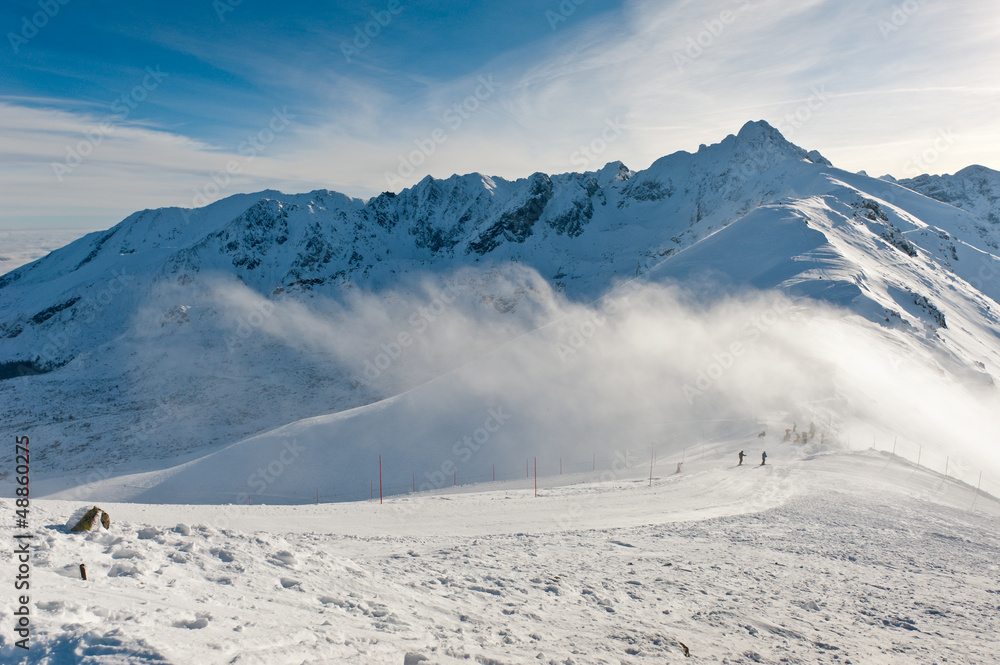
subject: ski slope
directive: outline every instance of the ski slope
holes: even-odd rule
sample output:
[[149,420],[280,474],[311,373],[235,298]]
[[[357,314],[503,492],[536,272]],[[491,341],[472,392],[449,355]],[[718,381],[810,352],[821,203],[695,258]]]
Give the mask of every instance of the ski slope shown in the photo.
[[[540,481],[537,498],[529,481],[489,484],[364,502],[293,506],[222,506],[102,504],[112,517],[111,529],[84,535],[67,533],[66,522],[89,503],[35,499],[32,513],[39,537],[32,572],[36,631],[29,653],[14,649],[8,630],[0,636],[2,662],[111,664],[167,663],[299,665],[303,663],[681,663],[994,663],[1000,615],[1000,502],[967,485],[885,453],[786,443],[754,434],[716,444],[685,462],[679,474],[673,458],[647,462]],[[766,444],[770,463],[759,467],[760,449]],[[86,563],[90,581],[79,580],[78,564]],[[749,453],[745,466],[735,465],[740,448]],[[0,583],[10,585],[11,566],[4,566]],[[4,605],[0,622],[9,626],[13,617]],[[9,542],[13,530],[4,522],[1,536]],[[0,507],[10,513],[13,501],[3,498]]]

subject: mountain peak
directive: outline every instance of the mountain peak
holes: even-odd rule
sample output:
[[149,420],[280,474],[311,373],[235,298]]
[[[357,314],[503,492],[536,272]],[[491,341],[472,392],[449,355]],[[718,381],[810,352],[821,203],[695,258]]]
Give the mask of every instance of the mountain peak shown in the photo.
[[749,140],[759,138],[778,140],[784,143],[788,143],[787,139],[775,128],[764,120],[749,121],[742,127],[736,137],[743,140]]

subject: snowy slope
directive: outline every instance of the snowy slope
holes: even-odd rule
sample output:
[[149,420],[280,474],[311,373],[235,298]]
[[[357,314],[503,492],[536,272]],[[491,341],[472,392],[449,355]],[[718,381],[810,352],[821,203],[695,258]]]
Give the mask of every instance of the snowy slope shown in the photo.
[[[535,175],[513,182],[477,174],[434,180],[365,202],[331,193],[237,195],[195,211],[175,209],[139,212],[108,231],[91,235],[0,279],[0,417],[40,442],[35,470],[64,482],[169,469],[230,445],[308,417],[335,429],[349,422],[368,437],[319,435],[343,460],[380,450],[402,458],[413,448],[429,451],[420,472],[434,472],[490,408],[523,401],[522,425],[510,427],[509,458],[543,435],[557,447],[605,445],[614,431],[641,442],[664,436],[662,421],[635,416],[664,408],[663,421],[690,407],[684,390],[742,333],[725,311],[725,298],[749,299],[739,317],[766,310],[770,295],[746,295],[747,288],[792,299],[810,321],[847,321],[848,346],[805,344],[801,354],[822,380],[800,388],[788,360],[781,360],[783,393],[768,392],[757,378],[713,393],[733,399],[748,385],[762,403],[702,405],[701,418],[717,407],[733,417],[814,416],[817,409],[804,403],[833,400],[841,412],[820,415],[848,419],[857,414],[862,371],[842,390],[843,363],[873,345],[957,385],[958,391],[989,389],[1000,372],[1000,259],[976,216],[891,183],[841,171],[760,121],[712,146],[664,157],[640,173],[615,163],[588,174]],[[613,318],[606,341],[575,347],[620,295],[603,296],[622,281],[637,280],[655,288]],[[767,344],[745,364],[766,380],[793,324],[767,331]],[[662,331],[652,349],[635,343],[646,331],[637,321]],[[721,301],[711,325],[700,321],[699,308]],[[879,425],[902,433],[898,414]],[[930,404],[912,395],[913,410],[928,410]],[[366,411],[349,411],[398,397]],[[585,356],[598,365],[568,362]],[[643,306],[662,315],[652,322]],[[642,354],[615,351],[617,343]],[[684,293],[664,296],[677,283]],[[520,379],[501,369],[521,368]],[[692,350],[693,339],[712,343]],[[599,383],[609,373],[622,381]],[[555,428],[545,422],[580,423]]]
[[981,166],[975,165],[966,168],[952,175],[922,175],[915,178],[900,180],[900,184],[929,197],[967,211],[980,220],[981,224],[978,230],[995,250],[1000,239],[1000,172]]
[[[0,657],[5,662],[99,664],[176,663],[297,665],[301,663],[681,663],[993,663],[997,647],[1000,503],[963,484],[883,452],[837,452],[749,435],[717,442],[674,474],[676,458],[657,459],[651,483],[646,459],[540,485],[538,498],[524,481],[500,483],[472,492],[418,494],[385,501],[292,507],[101,504],[112,516],[111,530],[69,535],[63,526],[84,504],[78,501],[33,501],[37,540],[32,573],[35,632],[30,653],[13,648],[11,631],[0,633]],[[0,605],[0,621],[10,626],[12,608]],[[754,461],[766,445],[770,463],[763,468]],[[735,465],[740,448],[752,455],[742,468]],[[0,582],[9,586],[12,567],[3,566]],[[79,580],[79,563],[87,564],[88,582]],[[5,521],[0,532],[9,541],[13,530]]]

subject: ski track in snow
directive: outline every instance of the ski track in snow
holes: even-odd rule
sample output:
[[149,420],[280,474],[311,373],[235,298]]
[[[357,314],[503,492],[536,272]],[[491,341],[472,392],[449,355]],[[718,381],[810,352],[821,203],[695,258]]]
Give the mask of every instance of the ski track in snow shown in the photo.
[[[683,474],[642,478],[637,470],[613,481],[530,491],[491,486],[478,493],[416,495],[387,501],[313,506],[186,506],[110,504],[111,530],[69,535],[64,524],[80,504],[61,501],[33,501],[32,519],[37,537],[32,569],[33,641],[29,655],[13,647],[10,630],[0,635],[0,658],[6,663],[202,663],[206,664],[397,663],[716,663],[995,663],[1000,612],[1000,503],[983,495],[969,511],[974,489],[878,454],[825,454],[787,463],[789,448],[773,450],[768,467],[730,465],[735,455],[688,462]],[[0,583],[11,589],[12,565],[5,565]],[[11,626],[11,608],[0,608],[0,624]],[[78,579],[80,562],[87,563],[89,582]],[[10,543],[14,529],[3,526],[3,538]],[[3,499],[3,511],[13,511],[13,501]]]

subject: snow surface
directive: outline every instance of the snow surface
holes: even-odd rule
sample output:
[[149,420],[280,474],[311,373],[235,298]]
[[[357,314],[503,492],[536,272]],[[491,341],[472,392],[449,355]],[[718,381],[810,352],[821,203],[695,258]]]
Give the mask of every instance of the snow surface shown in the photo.
[[[780,430],[761,439],[753,434],[689,450],[680,474],[673,457],[658,459],[651,475],[648,457],[587,473],[540,479],[537,499],[529,481],[514,481],[365,502],[294,506],[194,506],[101,503],[113,519],[109,531],[69,534],[66,524],[89,503],[34,499],[31,510],[37,539],[32,574],[35,631],[28,654],[14,648],[9,629],[0,634],[0,658],[9,663],[94,664],[178,663],[298,665],[304,663],[709,663],[995,663],[1000,625],[1000,502],[952,479],[881,451],[849,452],[827,446],[780,443]],[[12,609],[0,605],[0,624],[10,626]],[[9,589],[12,566],[3,566],[0,584]],[[740,448],[750,454],[743,468],[735,464]],[[13,530],[5,519],[0,534],[9,543]],[[78,564],[86,563],[89,581],[79,580]],[[12,500],[2,499],[0,511],[12,512]],[[766,445],[768,466],[756,463]]]

